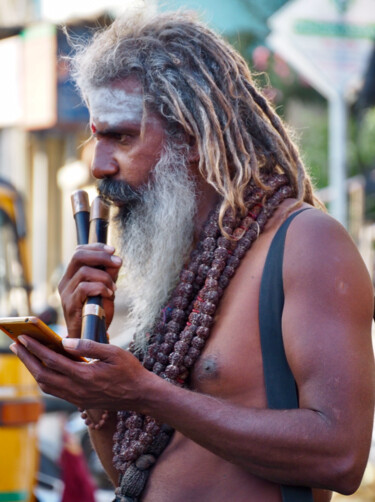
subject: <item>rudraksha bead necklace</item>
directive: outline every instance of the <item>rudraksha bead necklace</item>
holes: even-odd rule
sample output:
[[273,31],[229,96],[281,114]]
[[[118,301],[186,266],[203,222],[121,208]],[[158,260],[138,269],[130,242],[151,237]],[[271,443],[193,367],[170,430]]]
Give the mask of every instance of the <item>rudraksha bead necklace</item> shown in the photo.
[[[289,185],[286,176],[278,174],[264,180],[269,190],[263,190],[254,184],[250,183],[245,197],[247,213],[244,218],[233,216],[229,211],[223,218],[224,231],[232,238],[222,236],[218,222],[219,206],[212,212],[204,227],[201,238],[195,250],[191,254],[189,263],[180,274],[180,281],[173,293],[167,307],[163,310],[152,334],[145,354],[135,354],[142,362],[144,367],[177,386],[185,387],[191,370],[202,351],[209,336],[220,299],[245,254],[263,230],[267,222],[283,200],[293,196],[293,190]],[[114,435],[113,459],[114,467],[120,472],[121,478],[120,486],[116,490],[116,502],[137,501],[144,488],[151,468],[167,445],[173,433],[173,429],[167,425],[158,423],[154,418],[141,415],[135,412],[119,411],[117,429]],[[134,343],[129,348],[134,354]]]

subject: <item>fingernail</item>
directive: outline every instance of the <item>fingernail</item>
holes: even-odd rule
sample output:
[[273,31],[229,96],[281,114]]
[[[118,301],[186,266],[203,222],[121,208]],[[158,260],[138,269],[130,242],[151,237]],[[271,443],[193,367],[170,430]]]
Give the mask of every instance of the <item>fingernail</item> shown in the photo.
[[107,290],[110,296],[113,296],[114,295],[114,291],[108,288],[107,289]]
[[116,249],[112,246],[106,244],[105,246],[104,244],[104,249],[109,252],[114,252],[115,250]]
[[9,348],[14,354],[18,354],[17,353],[16,343],[12,343],[9,347]]
[[19,337],[17,338],[20,343],[25,346],[27,346],[27,344],[26,340],[23,335],[19,335],[21,336],[17,336]]
[[114,264],[119,265],[123,264],[122,263],[122,259],[120,257],[116,256],[111,256],[111,260]]
[[62,343],[65,348],[69,348],[73,349],[77,348],[79,339],[69,338],[63,338],[62,341]]

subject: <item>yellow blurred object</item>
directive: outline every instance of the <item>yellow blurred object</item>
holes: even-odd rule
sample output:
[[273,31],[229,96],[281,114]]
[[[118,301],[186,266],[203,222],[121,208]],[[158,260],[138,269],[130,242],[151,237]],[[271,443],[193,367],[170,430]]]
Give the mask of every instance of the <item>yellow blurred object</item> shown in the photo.
[[[6,502],[31,500],[31,495],[38,466],[38,449],[36,423],[42,411],[41,399],[35,381],[18,359],[11,354],[0,354],[0,442],[1,446],[0,461],[0,502]],[[25,406],[33,408],[33,413],[25,414]]]
[[[35,381],[29,372],[19,360],[9,349],[11,341],[4,333],[0,333],[0,497],[0,502],[32,502],[35,498],[33,494],[39,460],[37,430],[37,422],[42,412],[42,399]],[[26,229],[22,198],[7,181],[0,180],[0,310],[3,315],[27,315],[30,311],[29,293],[30,289],[26,242]]]
[[0,179],[0,311],[3,316],[13,316],[28,315],[30,311],[29,293],[31,288],[30,284],[29,261],[27,252],[26,233],[26,225],[23,201],[22,197],[13,187],[10,183]]

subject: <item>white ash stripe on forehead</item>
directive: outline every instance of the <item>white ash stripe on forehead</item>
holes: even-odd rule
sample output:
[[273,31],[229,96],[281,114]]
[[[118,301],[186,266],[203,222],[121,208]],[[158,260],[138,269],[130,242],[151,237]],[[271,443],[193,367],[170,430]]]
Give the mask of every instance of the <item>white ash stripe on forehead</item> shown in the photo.
[[102,87],[100,88],[92,88],[87,93],[91,119],[108,125],[113,127],[118,125],[125,121],[136,121],[141,122],[143,114],[143,96],[140,94],[129,93],[122,89]]

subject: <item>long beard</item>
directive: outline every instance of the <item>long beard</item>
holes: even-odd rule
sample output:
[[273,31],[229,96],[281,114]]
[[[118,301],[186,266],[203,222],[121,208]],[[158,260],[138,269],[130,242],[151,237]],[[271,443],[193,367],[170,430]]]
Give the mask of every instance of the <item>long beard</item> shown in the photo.
[[190,253],[193,241],[194,219],[196,208],[195,185],[188,173],[186,155],[172,147],[167,147],[152,173],[152,177],[146,186],[136,191],[124,184],[110,180],[99,183],[99,191],[107,198],[125,203],[120,209],[115,219],[118,231],[118,240],[123,261],[123,272],[119,281],[118,293],[125,299],[128,312],[124,325],[124,334],[128,339],[134,335],[136,349],[143,352],[147,345],[147,335],[152,329],[178,280],[180,272]]

